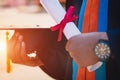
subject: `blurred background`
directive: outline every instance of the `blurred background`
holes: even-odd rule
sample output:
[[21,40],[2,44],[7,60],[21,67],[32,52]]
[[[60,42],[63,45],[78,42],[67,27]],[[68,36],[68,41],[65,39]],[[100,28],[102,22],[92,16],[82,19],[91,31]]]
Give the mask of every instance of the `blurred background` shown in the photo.
[[[44,28],[48,28],[56,24],[49,14],[44,10],[39,1],[40,0],[0,0],[0,28],[7,27],[25,27],[23,26],[32,27],[36,27],[36,25],[39,25],[39,27]],[[15,30],[0,30],[0,80],[55,80],[49,76],[45,73],[38,67],[31,67],[12,63],[12,72],[8,73],[6,71],[6,32],[9,32],[9,38],[13,35],[14,31]],[[66,0],[59,0],[59,1],[63,7],[64,7]]]

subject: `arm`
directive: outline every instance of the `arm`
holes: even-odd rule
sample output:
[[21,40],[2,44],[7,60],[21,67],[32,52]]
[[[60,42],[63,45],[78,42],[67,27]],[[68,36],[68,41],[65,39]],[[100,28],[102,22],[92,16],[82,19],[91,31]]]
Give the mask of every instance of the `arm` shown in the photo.
[[117,62],[119,65],[120,67],[119,57],[120,59],[119,49],[120,51],[120,30],[119,28],[117,29],[111,30],[106,33],[107,32],[97,32],[85,33],[78,35],[77,35],[73,37],[69,40],[68,41],[66,45],[66,49],[70,54],[71,56],[76,62],[79,66],[80,67],[85,67],[87,66],[95,63],[99,60],[95,54],[94,50],[95,46],[97,43],[99,39],[109,40],[110,41],[110,45],[112,53],[117,58],[115,58]]
[[95,46],[97,43],[99,39],[103,39],[108,40],[107,36],[105,32],[92,32],[90,33],[85,33],[77,35],[69,39],[66,45],[66,49],[70,54],[71,56],[76,62],[79,66],[80,67],[84,67],[94,64],[98,61],[99,61],[98,57],[96,56],[94,50]]

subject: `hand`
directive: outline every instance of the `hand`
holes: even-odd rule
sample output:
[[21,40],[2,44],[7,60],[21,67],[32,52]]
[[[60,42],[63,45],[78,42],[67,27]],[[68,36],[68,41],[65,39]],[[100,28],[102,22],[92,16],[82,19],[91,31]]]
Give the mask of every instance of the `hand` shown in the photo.
[[20,33],[16,32],[18,33],[14,33],[14,34],[10,40],[8,42],[8,48],[7,46],[8,51],[8,55],[10,59],[11,59],[13,63],[22,64],[30,66],[39,66],[43,65],[42,61],[40,60],[38,56],[33,57],[29,57],[26,52],[25,42],[23,41],[23,37],[24,36],[20,35]]
[[82,68],[82,67],[86,67],[90,65],[92,65],[99,61],[98,57],[96,56],[94,50],[95,46],[97,43],[99,39],[103,39],[107,40],[107,36],[105,32],[99,32],[101,33],[95,32],[91,32],[93,33],[85,33],[74,36],[68,40],[67,44],[66,45],[66,50],[68,51],[70,55],[78,65],[78,66]]

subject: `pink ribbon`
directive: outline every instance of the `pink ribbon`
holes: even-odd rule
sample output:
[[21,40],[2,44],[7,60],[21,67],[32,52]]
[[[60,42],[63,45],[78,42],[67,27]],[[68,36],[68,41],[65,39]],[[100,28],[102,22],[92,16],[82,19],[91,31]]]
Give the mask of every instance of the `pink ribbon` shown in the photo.
[[78,18],[77,16],[73,15],[74,11],[74,7],[72,6],[70,6],[70,7],[66,13],[63,20],[58,24],[50,28],[52,32],[53,31],[59,30],[58,41],[61,41],[62,37],[62,33],[64,29],[66,24],[69,22],[71,22]]

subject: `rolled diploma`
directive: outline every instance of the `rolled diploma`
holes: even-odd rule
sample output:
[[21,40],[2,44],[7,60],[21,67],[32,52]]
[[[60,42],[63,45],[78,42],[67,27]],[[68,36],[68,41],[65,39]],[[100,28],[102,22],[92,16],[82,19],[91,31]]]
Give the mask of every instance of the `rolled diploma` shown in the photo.
[[[59,2],[58,0],[40,0],[40,2],[45,9],[48,13],[49,14],[53,17],[52,18],[57,22],[55,23],[60,23],[61,21],[64,17],[66,13],[66,11],[65,10]],[[68,22],[70,23],[67,23],[63,31],[64,34],[68,40],[73,36],[78,35],[76,34],[81,34],[81,33],[73,22]],[[90,71],[90,72],[95,70],[99,68],[102,64],[102,63],[100,60],[99,62],[95,63],[97,64],[91,65],[87,67],[88,71]]]

